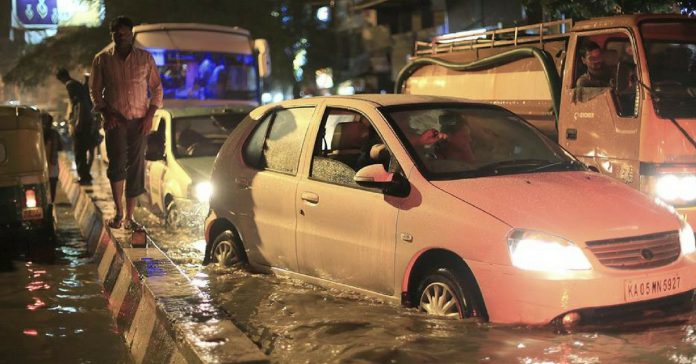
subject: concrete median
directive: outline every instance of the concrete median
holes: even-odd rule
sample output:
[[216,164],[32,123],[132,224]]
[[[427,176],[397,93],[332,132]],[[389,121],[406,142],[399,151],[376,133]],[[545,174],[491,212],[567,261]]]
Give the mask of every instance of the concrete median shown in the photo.
[[99,278],[101,282],[117,327],[124,337],[136,363],[246,363],[268,362],[267,356],[241,331],[228,318],[227,314],[213,305],[210,298],[198,289],[162,251],[150,240],[146,248],[134,248],[130,246],[130,238],[123,229],[110,229],[104,226],[104,218],[113,213],[111,199],[103,197],[106,184],[104,176],[97,176],[94,186],[78,186],[69,154],[61,154],[60,159],[60,182],[74,208],[74,214],[82,234],[88,245],[88,250],[97,266]]

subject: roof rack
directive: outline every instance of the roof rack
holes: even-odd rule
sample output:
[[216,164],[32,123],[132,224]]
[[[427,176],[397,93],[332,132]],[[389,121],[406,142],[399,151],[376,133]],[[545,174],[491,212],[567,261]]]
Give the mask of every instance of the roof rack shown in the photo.
[[[538,42],[542,45],[545,40],[550,40],[565,37],[567,32],[572,28],[573,23],[572,19],[560,20],[518,27],[499,29],[478,32],[474,31],[468,31],[449,34],[436,37],[430,42],[416,41],[414,55],[429,55],[443,53],[448,53],[479,48],[489,48]],[[535,31],[537,34],[527,34],[527,31]]]

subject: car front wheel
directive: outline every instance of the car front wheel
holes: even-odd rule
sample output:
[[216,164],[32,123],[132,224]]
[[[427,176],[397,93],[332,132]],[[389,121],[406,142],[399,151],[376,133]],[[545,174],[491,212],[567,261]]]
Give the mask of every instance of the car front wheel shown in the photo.
[[167,228],[175,229],[180,227],[180,219],[181,221],[180,213],[178,209],[174,200],[172,198],[167,204],[165,214],[165,224]]
[[214,240],[211,251],[211,260],[212,262],[224,267],[239,267],[246,262],[246,257],[239,241],[231,231],[225,231]]
[[474,293],[477,288],[472,286],[476,283],[465,284],[466,281],[458,274],[447,268],[439,268],[426,275],[421,282],[419,289],[419,310],[430,315],[449,318],[466,318],[479,316],[480,310],[480,303],[478,302]]

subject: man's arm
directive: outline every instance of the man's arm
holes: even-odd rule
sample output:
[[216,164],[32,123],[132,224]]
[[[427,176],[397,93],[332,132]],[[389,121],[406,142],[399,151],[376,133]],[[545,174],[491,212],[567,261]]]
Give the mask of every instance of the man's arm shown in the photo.
[[105,109],[106,105],[105,101],[103,97],[104,88],[103,79],[103,75],[102,71],[103,65],[98,54],[93,60],[91,69],[89,89],[90,97],[92,101],[94,106],[93,110],[97,112],[101,112]]
[[104,82],[104,66],[103,61],[98,54],[93,60],[90,79],[90,85],[89,89],[90,97],[93,103],[93,110],[102,114],[104,122],[104,129],[108,130],[116,127],[119,119],[123,119],[124,118],[104,100],[104,91],[105,87]]

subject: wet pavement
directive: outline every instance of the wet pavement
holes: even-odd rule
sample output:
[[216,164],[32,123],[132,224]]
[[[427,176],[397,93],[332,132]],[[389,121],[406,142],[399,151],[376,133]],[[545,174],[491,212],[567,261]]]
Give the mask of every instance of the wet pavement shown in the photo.
[[432,319],[414,310],[384,303],[356,294],[324,289],[291,279],[202,265],[204,244],[200,225],[173,231],[163,228],[158,218],[141,209],[137,216],[148,225],[151,235],[163,251],[182,267],[195,284],[210,295],[215,303],[226,310],[237,325],[276,362],[292,363],[340,362],[411,363],[433,362],[498,363],[696,363],[696,317],[692,314],[680,316],[677,323],[631,330],[607,330],[558,335],[553,329],[494,325],[464,320]]
[[14,271],[0,271],[0,363],[131,363],[132,359],[122,337],[116,330],[98,279],[96,267],[87,255],[86,246],[77,227],[70,204],[66,202],[64,195],[60,192],[56,209],[58,221],[58,240],[55,263],[49,265],[17,260],[13,261]]

